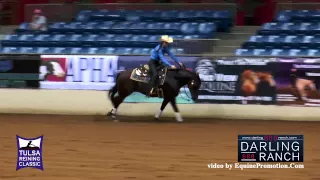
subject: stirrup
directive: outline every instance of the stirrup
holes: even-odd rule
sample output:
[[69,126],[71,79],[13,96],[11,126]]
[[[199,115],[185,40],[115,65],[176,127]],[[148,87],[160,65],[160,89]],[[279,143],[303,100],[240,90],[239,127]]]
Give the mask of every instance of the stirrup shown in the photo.
[[149,96],[152,96],[154,92],[155,88],[152,88],[149,93]]

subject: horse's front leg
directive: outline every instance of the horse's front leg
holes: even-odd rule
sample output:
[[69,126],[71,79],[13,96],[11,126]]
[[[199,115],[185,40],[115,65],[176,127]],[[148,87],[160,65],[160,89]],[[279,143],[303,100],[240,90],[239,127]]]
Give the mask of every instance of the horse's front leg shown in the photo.
[[179,122],[183,122],[183,120],[181,116],[178,108],[176,104],[176,99],[174,98],[170,100],[170,102],[174,111],[175,111],[176,120]]
[[155,119],[158,120],[166,106],[168,104],[170,100],[165,98],[164,99],[160,108],[160,111],[159,112],[155,114]]

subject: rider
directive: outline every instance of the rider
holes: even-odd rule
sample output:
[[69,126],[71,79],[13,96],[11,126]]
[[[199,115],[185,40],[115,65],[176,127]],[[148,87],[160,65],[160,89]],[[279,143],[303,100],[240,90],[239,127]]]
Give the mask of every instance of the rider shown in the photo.
[[157,67],[161,66],[162,62],[163,63],[174,70],[176,67],[176,66],[171,64],[165,59],[164,55],[165,53],[169,55],[175,62],[179,63],[180,66],[182,66],[182,64],[170,51],[168,45],[169,47],[169,44],[173,43],[173,38],[168,36],[169,35],[163,35],[160,40],[160,44],[158,45],[152,50],[151,59],[148,64],[149,64],[151,76],[151,80],[150,80],[152,87],[152,88],[149,93],[150,97],[151,96],[155,88],[156,89],[158,84],[157,82],[159,74],[158,76],[158,74]]

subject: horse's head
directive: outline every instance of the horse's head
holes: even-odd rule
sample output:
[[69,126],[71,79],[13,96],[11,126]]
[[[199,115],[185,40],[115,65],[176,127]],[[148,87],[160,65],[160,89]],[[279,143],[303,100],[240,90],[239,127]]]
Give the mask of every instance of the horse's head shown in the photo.
[[199,76],[199,74],[195,73],[193,73],[194,75],[189,82],[188,85],[189,90],[191,94],[193,100],[197,100],[198,99],[199,91],[201,84],[201,80]]
[[198,73],[193,72],[185,69],[179,69],[178,72],[178,76],[177,76],[179,81],[184,82],[181,84],[186,85],[187,85],[190,92],[191,93],[191,97],[193,100],[197,100],[198,99],[199,91],[201,85],[201,81]]

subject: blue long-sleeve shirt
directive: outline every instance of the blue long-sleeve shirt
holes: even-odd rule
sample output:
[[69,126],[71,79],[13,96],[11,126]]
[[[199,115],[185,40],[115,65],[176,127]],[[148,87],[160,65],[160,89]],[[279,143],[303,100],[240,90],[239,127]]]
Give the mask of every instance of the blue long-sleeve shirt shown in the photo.
[[179,63],[179,60],[170,52],[169,48],[165,47],[160,47],[160,45],[156,46],[152,51],[151,58],[153,60],[160,60],[165,64],[168,66],[172,66],[166,59],[164,56],[164,54],[168,54],[175,62]]

